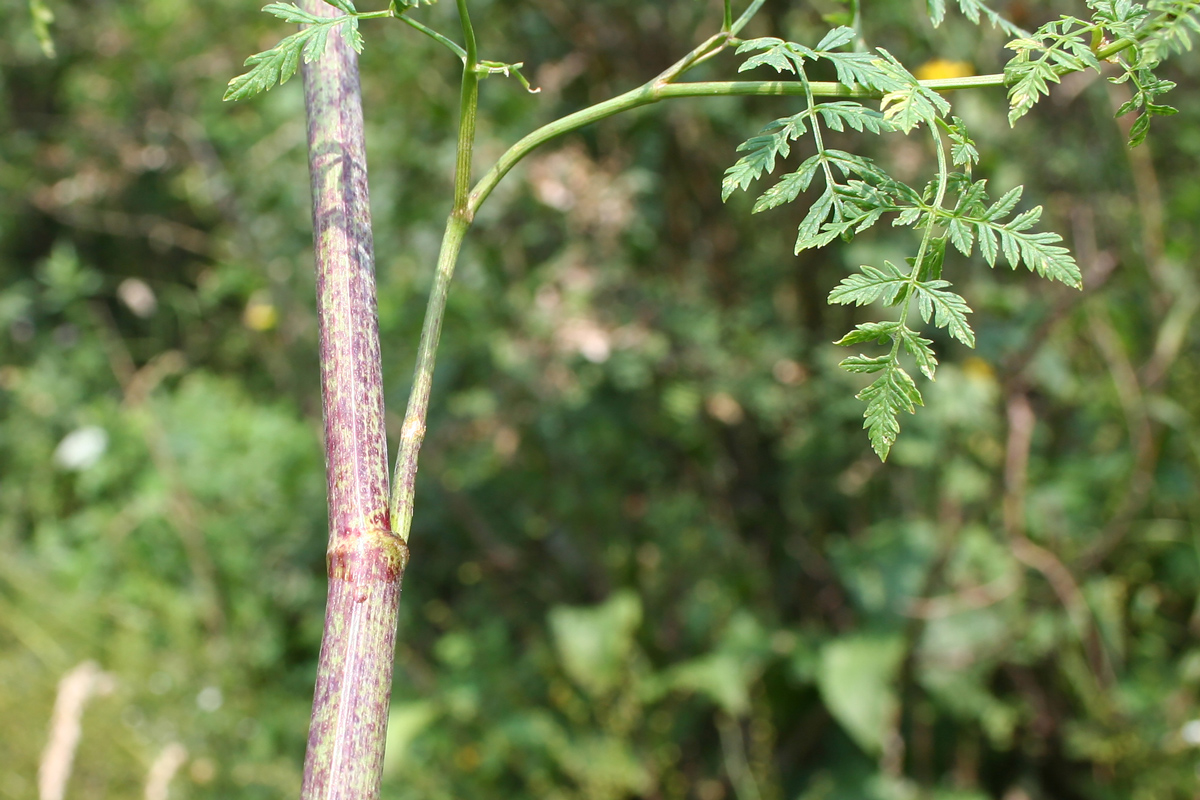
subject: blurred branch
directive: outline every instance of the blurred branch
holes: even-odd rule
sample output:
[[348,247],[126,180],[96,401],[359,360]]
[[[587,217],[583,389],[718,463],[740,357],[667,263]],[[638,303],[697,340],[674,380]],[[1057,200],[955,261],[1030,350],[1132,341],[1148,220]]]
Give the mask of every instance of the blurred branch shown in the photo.
[[1171,366],[1176,362],[1189,333],[1193,317],[1200,308],[1200,295],[1190,281],[1190,276],[1186,276],[1187,284],[1174,292],[1174,300],[1163,317],[1155,341],[1155,345],[1151,356],[1140,371],[1140,380],[1145,389],[1152,389],[1161,383]]
[[172,742],[162,749],[152,764],[147,776],[144,794],[145,800],[168,800],[170,783],[180,768],[186,763],[188,756],[188,750],[178,742]]
[[953,593],[932,597],[914,598],[903,612],[907,616],[928,620],[945,618],[969,611],[982,609],[998,603],[1011,596],[1015,590],[1021,586],[1022,582],[1019,572],[1001,576],[985,584],[963,588]]
[[127,238],[144,239],[152,246],[159,248],[174,248],[202,256],[209,256],[213,253],[209,233],[161,216],[152,214],[135,214],[112,209],[99,209],[57,202],[53,197],[53,190],[48,188],[32,194],[33,203],[42,211],[68,227]]
[[1120,405],[1125,416],[1133,459],[1133,464],[1119,504],[1104,531],[1077,562],[1077,569],[1090,569],[1109,554],[1125,537],[1133,519],[1146,503],[1154,483],[1154,473],[1158,458],[1154,429],[1147,412],[1147,405],[1137,374],[1124,349],[1105,306],[1097,302],[1088,305],[1088,322],[1092,340],[1107,366]]
[[761,794],[746,757],[744,738],[740,722],[724,712],[718,712],[716,720],[726,771],[737,800],[761,800]]
[[82,733],[82,718],[86,704],[92,697],[110,694],[116,689],[116,680],[110,675],[102,671],[95,661],[84,661],[65,674],[60,681],[50,724],[50,732],[38,769],[38,800],[64,800],[76,752]]
[[1007,413],[1009,432],[1006,449],[1003,517],[1012,553],[1020,562],[1042,574],[1066,611],[1087,654],[1093,678],[1099,687],[1110,686],[1114,678],[1112,666],[1101,643],[1097,642],[1088,605],[1071,572],[1055,554],[1031,541],[1025,534],[1025,494],[1028,483],[1028,466],[1034,428],[1037,420],[1026,392],[1015,392],[1007,398]]

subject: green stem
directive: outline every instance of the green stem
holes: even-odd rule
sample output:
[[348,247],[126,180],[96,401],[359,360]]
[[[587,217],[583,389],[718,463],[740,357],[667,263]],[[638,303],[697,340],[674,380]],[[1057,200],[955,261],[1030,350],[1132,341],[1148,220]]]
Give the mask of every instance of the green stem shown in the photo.
[[[802,96],[809,92],[815,97],[834,98],[880,98],[883,93],[871,89],[848,86],[837,82],[811,81],[806,87],[799,81],[715,81],[701,82],[647,84],[593,106],[565,116],[533,131],[510,147],[476,185],[470,196],[470,207],[474,212],[490,194],[502,178],[531,151],[554,138],[592,123],[634,108],[673,98],[735,96]],[[922,86],[940,92],[974,89],[1006,87],[1007,83],[1003,72],[981,75],[919,81]],[[1122,39],[1100,50],[1096,55],[1103,60],[1138,43],[1132,40]],[[733,25],[731,33],[736,34],[765,0],[757,0]],[[663,74],[678,76],[675,66]],[[726,38],[724,45],[731,43],[733,38]],[[705,59],[691,62],[689,67]]]
[[459,59],[466,63],[467,59],[467,52],[459,45],[442,34],[405,14],[399,14],[397,18],[422,33],[451,50]]
[[[938,163],[938,186],[918,252],[908,281],[909,289],[906,293],[900,309],[899,319],[902,324],[906,323],[914,294],[913,290],[919,279],[922,264],[932,239],[936,220],[940,214],[948,186],[949,170],[946,161],[944,143],[941,133],[936,125],[930,125],[929,129],[934,139]],[[893,340],[892,357],[897,357],[901,341],[897,335]]]
[[[565,116],[533,131],[511,146],[479,181],[470,194],[470,209],[475,212],[504,176],[526,156],[539,146],[561,135],[628,110],[673,98],[732,96],[804,96],[808,90],[814,97],[852,97],[879,98],[883,93],[832,82],[809,82],[807,90],[800,81],[733,81],[729,82],[696,82],[656,84],[652,82],[600,103]],[[937,91],[1004,86],[1004,76],[999,74],[923,81],[922,85]]]
[[[801,66],[799,73],[799,77],[804,90],[808,108],[811,114],[811,126],[816,152],[820,157],[827,184],[831,191],[836,184],[826,153],[820,129],[820,121],[816,112],[816,105],[815,98],[805,72]],[[833,198],[835,209],[840,213],[841,207],[840,200],[834,191]]]
[[1109,45],[1096,51],[1096,57],[1102,61],[1106,60],[1119,53],[1132,47],[1136,46],[1141,42],[1131,39],[1123,38],[1115,41]]
[[766,0],[754,0],[749,6],[728,29],[731,36],[736,36],[749,22],[754,17],[764,4]]
[[865,38],[863,34],[861,9],[859,0],[849,0],[850,24],[849,26],[855,31],[854,48],[856,52],[865,52],[867,49]]
[[731,34],[721,32],[712,36],[670,67],[649,83],[653,84],[664,85],[673,83],[689,70],[719,53],[727,46],[731,39]]
[[415,484],[419,451],[424,439],[429,401],[438,345],[450,286],[463,239],[473,219],[474,211],[469,202],[470,172],[476,129],[479,78],[476,40],[464,0],[457,0],[466,47],[460,99],[460,117],[454,187],[454,205],[447,223],[430,294],[419,344],[413,382],[402,428],[389,507],[393,529],[406,543],[410,533],[414,504]]
[[479,77],[477,44],[466,6],[466,0],[457,0],[466,47],[466,52],[460,97],[460,119],[454,187],[454,199],[453,214],[467,214],[468,223],[472,217],[467,211],[467,200],[470,184],[470,173],[476,129]]
[[478,62],[477,42],[469,15],[466,0],[457,0],[457,7],[460,17],[460,22],[463,34],[466,51],[466,57],[472,70]]
[[414,505],[415,482],[419,451],[425,435],[427,414],[438,345],[450,286],[461,245],[471,222],[462,214],[452,214],[447,223],[432,287],[429,298],[419,346],[414,376],[404,420],[392,487],[390,514],[394,531],[407,543],[410,534]]

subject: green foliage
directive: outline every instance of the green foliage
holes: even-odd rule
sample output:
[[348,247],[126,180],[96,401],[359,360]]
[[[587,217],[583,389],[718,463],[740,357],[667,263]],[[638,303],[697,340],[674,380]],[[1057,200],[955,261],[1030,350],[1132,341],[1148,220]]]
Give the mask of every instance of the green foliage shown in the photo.
[[[1015,39],[1006,46],[1017,53],[1005,67],[1005,78],[1010,87],[1010,124],[1028,112],[1049,90],[1049,84],[1059,82],[1061,74],[1089,69],[1101,71],[1101,54],[1112,51],[1112,55],[1104,60],[1118,65],[1123,74],[1108,79],[1114,83],[1131,82],[1135,95],[1117,111],[1116,117],[1138,110],[1139,114],[1129,133],[1129,146],[1141,144],[1146,138],[1151,116],[1175,114],[1176,109],[1152,101],[1175,86],[1172,82],[1156,78],[1153,71],[1168,52],[1190,49],[1190,33],[1200,30],[1199,6],[1190,0],[1140,3],[1129,0],[1088,0],[1094,16],[1089,20],[1065,15],[1042,26],[1031,35]],[[1121,50],[1113,50],[1118,45],[1127,45]]]
[[1178,110],[1168,105],[1153,103],[1156,97],[1174,88],[1176,83],[1156,78],[1151,70],[1146,67],[1134,70],[1130,70],[1121,76],[1110,79],[1113,83],[1124,83],[1128,81],[1134,89],[1133,97],[1122,105],[1117,112],[1117,117],[1139,109],[1142,110],[1130,129],[1129,142],[1130,146],[1136,146],[1144,141],[1149,131],[1150,117],[1155,116],[1167,116],[1176,114]]
[[[841,339],[843,345],[876,339],[891,344],[889,356],[858,356],[842,362],[852,373],[879,372],[880,376],[857,396],[867,402],[864,423],[876,453],[885,460],[899,432],[898,414],[922,404],[920,393],[897,359],[905,352],[915,359],[921,372],[932,381],[937,363],[929,344],[906,324],[913,298],[922,320],[944,328],[958,341],[974,347],[975,336],[967,321],[968,305],[941,276],[947,238],[964,257],[976,249],[990,267],[1001,254],[1013,270],[1022,265],[1046,278],[1080,289],[1083,280],[1078,266],[1057,233],[1030,230],[1041,220],[1042,206],[1016,211],[1024,188],[1017,185],[989,206],[985,180],[971,180],[971,169],[980,156],[961,118],[950,116],[950,101],[921,83],[898,59],[881,46],[872,53],[838,53],[857,37],[853,29],[839,26],[828,33],[815,48],[770,37],[746,41],[737,52],[752,53],[739,70],[765,66],[796,76],[806,89],[806,108],[794,115],[776,120],[737,148],[747,153],[725,172],[722,189],[723,200],[775,170],[777,160],[789,156],[795,141],[811,132],[816,152],[759,197],[751,210],[759,212],[793,202],[805,194],[818,174],[824,177],[824,191],[814,199],[805,196],[809,208],[799,227],[795,251],[824,247],[840,237],[848,241],[891,213],[894,225],[911,226],[921,233],[920,250],[904,272],[885,260],[883,268],[864,266],[860,274],[844,280],[829,296],[830,303],[865,305],[881,300],[885,306],[899,306],[899,322],[865,338],[860,330]],[[1144,141],[1151,116],[1174,114],[1176,110],[1154,100],[1175,85],[1154,75],[1158,49],[1152,43],[1180,35],[1159,28],[1190,9],[1161,7],[1156,15],[1142,4],[1123,0],[1093,0],[1091,22],[1065,16],[1007,44],[1016,53],[1004,70],[1010,89],[1010,124],[1025,114],[1063,73],[1100,68],[1099,44],[1115,39],[1125,43],[1133,57],[1113,56],[1125,71],[1112,82],[1129,82],[1135,91],[1116,114],[1141,111],[1130,132],[1131,147]],[[875,134],[898,131],[908,134],[923,126],[932,136],[938,157],[936,174],[923,191],[895,179],[870,159],[825,146],[821,128],[840,133],[847,127]],[[831,62],[843,84],[870,88],[883,94],[877,112],[854,102],[817,103],[809,86],[808,64]],[[936,25],[944,19],[945,3],[931,2],[928,9]],[[983,6],[963,2],[962,12],[977,23]],[[953,173],[946,162],[944,137],[950,139],[950,163],[965,170]],[[954,204],[942,207],[948,194]]]
[[[689,101],[609,121],[528,158],[480,211],[451,300],[418,494],[412,568],[405,580],[384,795],[390,798],[690,798],[995,800],[1007,797],[1190,798],[1196,792],[1191,697],[1200,689],[1195,623],[1199,343],[1195,262],[1200,190],[1191,173],[1200,108],[1190,102],[1131,156],[1121,148],[1108,85],[1099,80],[1064,104],[1007,129],[1002,92],[948,95],[965,124],[942,132],[951,174],[943,211],[987,177],[985,211],[1018,183],[1027,189],[1004,221],[1041,202],[1042,224],[1070,234],[1090,291],[984,266],[976,229],[969,268],[939,216],[916,282],[948,281],[968,301],[977,350],[959,347],[933,313],[922,331],[916,295],[906,324],[937,350],[936,383],[925,382],[911,352],[901,359],[926,401],[879,468],[852,395],[876,377],[839,370],[828,345],[859,323],[894,324],[898,306],[825,305],[826,293],[867,265],[885,275],[913,268],[913,229],[882,224],[793,258],[794,231],[825,176],[769,218],[731,213],[713,190],[749,123],[798,113],[785,99]],[[0,120],[0,718],[21,721],[0,731],[0,799],[32,798],[61,676],[93,658],[118,686],[86,707],[68,797],[141,797],[156,759],[174,741],[188,749],[169,786],[172,799],[296,797],[322,616],[325,530],[309,218],[297,81],[245,105],[222,105],[214,87],[277,22],[230,0],[208,3],[97,4],[84,15],[53,2],[59,59],[49,68],[26,24],[8,27]],[[395,28],[361,64],[369,116],[381,324],[389,406],[402,404],[448,194],[459,63],[433,42]],[[478,6],[545,87],[541,96],[484,84],[480,153],[498,153],[540,120],[575,111],[600,88],[636,86],[653,68],[629,54],[694,47],[696,3],[581,2],[551,25],[519,3]],[[998,72],[997,46],[969,46],[963,20],[947,15],[948,45],[907,4],[865,4],[864,29],[903,61],[914,43]],[[832,131],[817,112],[827,149],[856,154],[917,188],[903,206],[933,205],[924,179],[937,171],[931,138]],[[621,677],[604,697],[578,682],[555,633],[562,616],[604,628],[601,664]],[[90,465],[54,456],[69,436],[102,428],[108,443]],[[829,29],[816,9],[802,4],[787,11],[788,37],[816,43]],[[1198,89],[1190,56],[1155,69],[1185,97]],[[207,552],[224,625],[214,630],[197,560]],[[1018,534],[1049,553],[1052,579],[1018,557]],[[817,151],[799,138],[775,165],[789,171]],[[157,306],[127,304],[127,278],[144,283]],[[625,596],[637,596],[637,622],[610,623]],[[452,4],[426,9],[432,23],[454,23]],[[837,77],[834,63],[805,61],[811,76]],[[1022,398],[1032,415],[1025,447],[1018,436]],[[1153,177],[1151,194],[1135,202],[1128,187]],[[12,20],[25,20],[26,0],[8,0]],[[128,393],[117,372],[127,362],[137,376]],[[570,79],[579,62],[603,71]],[[204,548],[186,550],[190,523]],[[1079,13],[1066,1],[1043,13]]]
[[50,30],[51,25],[55,19],[53,11],[46,4],[44,0],[29,0],[29,10],[34,34],[46,58],[54,58],[56,54],[54,43]]
[[[1024,33],[1021,29],[979,0],[956,0],[962,14],[973,23],[978,23],[981,18],[985,19],[993,26],[1012,36],[1018,36]],[[946,0],[927,0],[927,12],[935,27],[939,27],[944,20],[946,11]]]
[[629,592],[615,593],[606,603],[595,609],[556,608],[551,612],[549,623],[564,670],[583,689],[596,696],[606,695],[619,686],[634,643],[635,632],[641,623],[642,608],[637,596]]
[[881,733],[888,728],[888,720],[898,712],[899,702],[894,686],[904,652],[904,641],[896,635],[848,637],[831,642],[822,649],[817,674],[817,684],[830,712],[865,751],[880,756],[885,746]]
[[[861,326],[838,342],[847,345],[875,340],[892,344],[888,356],[854,356],[843,361],[841,366],[854,373],[879,373],[875,381],[856,395],[867,404],[863,423],[876,453],[885,460],[900,431],[898,415],[923,404],[920,393],[898,360],[904,353],[913,358],[926,378],[934,379],[937,361],[928,341],[906,325],[912,299],[923,321],[948,329],[953,337],[972,347],[976,339],[966,319],[969,307],[941,276],[947,236],[964,255],[970,255],[976,241],[986,262],[993,267],[1001,251],[1013,269],[1024,262],[1031,271],[1079,287],[1081,279],[1078,267],[1057,234],[1029,232],[1042,215],[1040,206],[1010,217],[1022,195],[1019,187],[987,207],[984,180],[971,182],[966,173],[950,172],[943,157],[943,129],[951,140],[952,164],[969,169],[979,156],[960,118],[944,122],[951,106],[942,96],[922,85],[896,58],[882,48],[866,59],[854,54],[852,74],[841,55],[830,50],[850,43],[855,32],[845,27],[832,30],[815,49],[775,39],[750,40],[739,47],[739,53],[759,51],[741,65],[743,70],[762,65],[794,74],[808,87],[806,61],[831,60],[846,77],[884,93],[877,112],[851,101],[817,104],[809,90],[804,111],[773,122],[738,148],[749,152],[725,172],[722,199],[774,171],[777,159],[789,156],[793,142],[811,131],[817,152],[757,198],[754,213],[797,200],[819,173],[824,179],[824,190],[810,205],[799,226],[795,252],[824,247],[839,238],[849,239],[874,225],[886,214],[895,214],[894,225],[908,225],[924,232],[919,253],[905,272],[886,260],[882,269],[864,265],[860,273],[844,280],[829,296],[830,303],[864,305],[880,301],[886,306],[900,306],[899,322]],[[891,177],[870,159],[825,147],[821,128],[840,133],[846,129],[877,134],[893,131],[909,133],[921,125],[932,133],[939,156],[939,173],[924,192]],[[941,207],[948,188],[959,195],[952,210]],[[935,225],[945,233],[933,239]]]

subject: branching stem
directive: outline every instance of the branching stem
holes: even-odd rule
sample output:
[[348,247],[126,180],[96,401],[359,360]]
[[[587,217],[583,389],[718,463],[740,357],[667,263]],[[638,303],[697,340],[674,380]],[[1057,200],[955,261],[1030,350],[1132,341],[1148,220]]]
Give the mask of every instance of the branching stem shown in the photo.
[[[814,97],[837,98],[863,97],[878,98],[883,94],[879,91],[847,86],[836,82],[810,81],[807,88],[801,81],[730,81],[672,83],[657,85],[652,82],[600,103],[565,116],[530,133],[510,147],[479,181],[471,193],[470,206],[474,212],[490,194],[502,178],[527,155],[541,145],[561,135],[625,111],[673,98],[736,96],[804,96],[808,90]],[[963,78],[922,81],[922,85],[937,91],[1004,86],[1004,77],[1001,73]]]
[[[737,36],[766,2],[755,0],[734,20],[730,3],[725,3],[722,28],[654,79],[637,88],[544,125],[513,144],[471,189],[470,169],[478,101],[479,66],[477,44],[464,0],[456,0],[462,24],[465,48],[401,13],[401,19],[449,48],[464,62],[459,137],[454,186],[454,205],[446,227],[423,326],[413,384],[404,421],[389,506],[393,528],[406,542],[411,528],[417,457],[424,435],[436,353],[450,285],[464,237],[479,208],[509,171],[538,147],[562,135],[623,112],[671,98],[735,96],[806,96],[811,107],[815,98],[881,98],[879,91],[832,82],[808,81],[722,81],[678,82],[685,73],[739,42]],[[993,74],[922,81],[920,85],[938,92],[1006,86],[1005,75]],[[944,146],[939,134],[935,131],[940,177],[935,209],[940,207],[948,184]],[[1138,43],[1122,39],[1099,50],[1096,55],[1103,60]],[[917,256],[918,267],[928,250],[934,222],[931,218]],[[908,315],[910,292],[902,308],[902,319]]]

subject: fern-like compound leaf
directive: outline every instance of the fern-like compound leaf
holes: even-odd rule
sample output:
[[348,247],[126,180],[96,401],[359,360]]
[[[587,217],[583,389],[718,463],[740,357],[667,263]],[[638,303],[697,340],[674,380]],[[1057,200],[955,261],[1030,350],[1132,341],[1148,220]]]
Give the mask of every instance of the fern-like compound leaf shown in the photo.
[[880,108],[885,118],[907,134],[920,124],[933,125],[936,120],[950,111],[950,104],[938,93],[924,86],[893,56],[882,48],[878,49],[884,58],[879,61],[879,66],[897,86],[883,96]]
[[748,152],[726,171],[722,184],[722,199],[726,200],[736,189],[745,189],[765,172],[769,174],[774,171],[777,157],[787,157],[790,153],[790,142],[807,133],[806,119],[811,116],[811,111],[807,110],[797,114],[771,122],[756,136],[739,145],[738,152]]
[[893,305],[903,298],[903,293],[909,285],[909,275],[899,269],[889,261],[885,261],[882,268],[865,265],[858,267],[862,272],[847,276],[829,293],[828,302],[843,305],[853,304],[860,307],[880,300],[887,306]]
[[[348,43],[359,53],[363,48],[363,41],[358,29],[357,16],[346,15],[330,18],[320,18],[306,12],[293,4],[273,3],[265,7],[265,11],[288,21],[307,24],[306,28],[285,38],[272,48],[249,57],[244,64],[250,70],[230,80],[223,100],[242,100],[268,90],[275,85],[286,83],[298,70],[300,62],[311,63],[324,54],[329,34],[335,27],[341,26]],[[340,9],[353,8],[349,0],[331,3]]]

